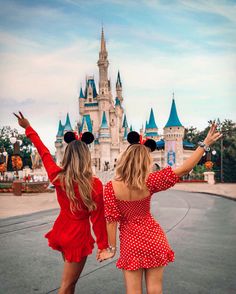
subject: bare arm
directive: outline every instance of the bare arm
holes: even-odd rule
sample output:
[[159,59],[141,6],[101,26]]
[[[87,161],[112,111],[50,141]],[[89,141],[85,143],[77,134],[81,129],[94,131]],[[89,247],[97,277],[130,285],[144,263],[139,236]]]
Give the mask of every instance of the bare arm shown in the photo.
[[[198,147],[188,159],[184,161],[184,163],[179,167],[173,170],[177,176],[182,176],[189,173],[199,161],[203,155],[205,151],[204,148],[200,147]],[[211,126],[209,131],[206,137],[203,142],[208,146],[212,145],[215,142],[222,136],[216,129],[217,126],[214,122]]]
[[117,226],[117,222],[111,222],[113,223],[107,222],[107,226],[108,240],[109,245],[114,248],[116,247],[116,240]]
[[97,258],[100,262],[107,259],[112,258],[115,256],[116,252],[116,240],[117,226],[117,222],[107,222],[107,229],[108,237],[109,249],[105,251],[105,250],[100,253]]

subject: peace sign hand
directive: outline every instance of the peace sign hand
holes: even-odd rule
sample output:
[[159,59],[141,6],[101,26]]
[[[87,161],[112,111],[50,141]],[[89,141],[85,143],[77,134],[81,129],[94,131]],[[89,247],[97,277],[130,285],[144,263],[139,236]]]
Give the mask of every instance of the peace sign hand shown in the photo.
[[18,118],[18,124],[25,129],[29,126],[30,126],[30,125],[29,121],[25,118],[21,112],[19,110],[19,115],[18,115],[14,113],[12,114],[16,115],[14,116]]
[[214,121],[213,124],[212,124],[208,133],[205,139],[204,138],[204,143],[208,146],[212,145],[214,143],[220,138],[222,137],[222,134],[221,133],[217,131],[217,126]]

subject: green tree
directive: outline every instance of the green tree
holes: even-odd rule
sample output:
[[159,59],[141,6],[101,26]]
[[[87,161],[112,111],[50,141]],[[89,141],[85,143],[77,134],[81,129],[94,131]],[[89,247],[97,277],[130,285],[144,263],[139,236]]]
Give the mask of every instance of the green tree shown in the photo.
[[[217,121],[219,131],[223,134],[223,137],[214,144],[211,149],[210,154],[207,154],[200,160],[199,165],[204,164],[210,158],[214,164],[213,169],[215,172],[217,181],[220,181],[221,177],[220,178],[221,166],[221,154],[223,157],[223,182],[236,182],[236,172],[235,174],[236,166],[236,124],[231,120],[226,119],[222,122]],[[202,131],[197,131],[197,129],[193,127],[186,129],[185,135],[184,139],[188,141],[197,145],[198,141],[203,141],[207,134],[209,130],[209,126]],[[212,153],[215,149],[216,153],[214,156]],[[213,122],[212,121],[208,121],[209,125]]]

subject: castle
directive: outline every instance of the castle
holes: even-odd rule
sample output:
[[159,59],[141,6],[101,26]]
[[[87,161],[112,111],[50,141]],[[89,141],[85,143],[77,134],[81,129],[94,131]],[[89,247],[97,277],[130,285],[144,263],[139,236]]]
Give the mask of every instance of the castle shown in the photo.
[[[80,94],[78,98],[80,121],[73,130],[68,113],[64,125],[59,121],[58,131],[56,137],[55,145],[56,149],[56,161],[60,166],[62,159],[66,144],[63,140],[63,136],[66,131],[75,131],[79,133],[89,131],[93,133],[95,137],[94,141],[90,146],[93,167],[97,171],[107,170],[115,167],[117,158],[122,151],[126,149],[129,144],[127,141],[127,133],[132,130],[132,126],[129,127],[126,115],[124,112],[123,103],[122,84],[120,74],[118,71],[116,86],[116,95],[114,100],[113,98],[110,80],[108,78],[108,68],[109,64],[105,38],[103,29],[102,28],[99,58],[97,63],[99,70],[99,87],[97,92],[96,84],[92,76],[87,77],[84,91],[80,87]],[[152,153],[155,162],[161,169],[167,165],[174,166],[179,166],[187,158],[191,155],[194,146],[187,142],[183,142],[184,132],[184,127],[180,122],[177,113],[174,97],[173,97],[169,119],[165,125],[163,135],[160,135],[155,119],[153,109],[151,109],[149,121],[146,122],[145,129],[140,129],[140,134],[144,137],[153,138],[157,143],[157,150]]]

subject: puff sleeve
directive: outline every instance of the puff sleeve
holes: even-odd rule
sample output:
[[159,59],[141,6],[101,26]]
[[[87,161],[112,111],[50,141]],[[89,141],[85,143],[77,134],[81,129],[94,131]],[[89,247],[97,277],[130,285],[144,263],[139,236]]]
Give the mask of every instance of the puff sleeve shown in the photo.
[[121,217],[121,215],[119,209],[117,205],[117,201],[115,197],[114,192],[112,185],[112,182],[110,181],[105,185],[104,194],[104,199],[105,217],[107,222],[119,222]]
[[159,171],[157,171],[150,174],[147,180],[147,186],[152,194],[161,191],[166,190],[175,185],[179,180],[179,178],[174,172],[170,166],[169,166]]

